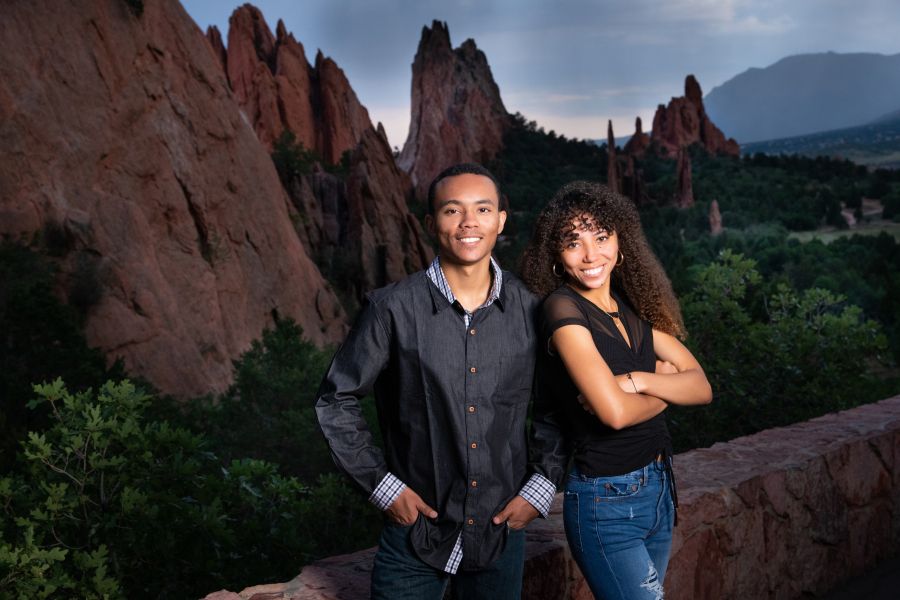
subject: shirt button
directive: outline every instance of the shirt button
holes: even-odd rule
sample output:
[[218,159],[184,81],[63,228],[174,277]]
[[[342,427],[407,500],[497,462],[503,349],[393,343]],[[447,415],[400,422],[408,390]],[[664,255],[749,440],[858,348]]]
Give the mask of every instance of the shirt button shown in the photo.
[[469,331],[470,335],[474,336],[476,334],[476,330],[477,329],[473,328]]
[[469,369],[471,373],[476,373],[477,370],[476,367],[472,366],[474,367],[470,367],[470,369]]
[[477,487],[477,482],[476,480],[472,480],[471,482],[471,486],[473,487]]
[[468,408],[468,412],[470,413],[474,413],[476,410],[475,406],[469,406]]
[[467,520],[467,524],[470,525],[474,525],[474,519],[471,519],[471,518]]
[[472,449],[476,449],[477,447],[477,443],[473,442],[470,446]]

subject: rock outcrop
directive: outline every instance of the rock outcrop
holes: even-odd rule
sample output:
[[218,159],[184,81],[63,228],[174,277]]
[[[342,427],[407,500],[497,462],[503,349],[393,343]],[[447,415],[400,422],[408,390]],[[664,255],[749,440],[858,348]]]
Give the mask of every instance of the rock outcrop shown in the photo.
[[717,236],[721,234],[723,230],[722,218],[718,202],[714,199],[711,203],[709,213],[710,232],[712,236]]
[[60,265],[64,275],[86,268],[100,290],[100,300],[87,311],[87,340],[166,393],[188,396],[223,390],[231,381],[232,361],[278,317],[294,318],[313,342],[337,342],[346,330],[346,315],[292,228],[287,199],[269,155],[241,114],[215,52],[177,0],[145,2],[142,16],[136,17],[125,2],[93,1],[66,3],[38,0],[5,4],[0,41],[0,146],[5,150],[0,172],[0,237],[32,244],[46,226],[63,227],[70,241]]
[[635,132],[623,148],[624,153],[640,159],[643,156],[650,144],[650,138],[649,134],[643,132],[642,125],[642,119],[636,116],[635,128]]
[[639,166],[636,158],[630,154],[626,154],[626,167],[623,179],[623,192],[632,199],[635,204],[639,206],[651,203],[643,180],[643,171]]
[[675,156],[680,148],[699,143],[708,153],[740,156],[740,147],[734,139],[726,139],[724,135],[707,116],[703,103],[701,88],[693,75],[688,75],[685,81],[685,96],[671,99],[668,106],[659,105],[654,117],[650,141],[660,153]]
[[619,177],[615,139],[613,131],[612,121],[608,120],[607,145],[607,185],[611,191],[618,194],[621,190],[619,183]]
[[678,208],[688,208],[694,205],[694,200],[692,184],[691,162],[688,147],[683,147],[678,150],[677,155],[676,175],[677,179],[674,203]]
[[400,155],[399,164],[410,175],[418,197],[423,200],[431,181],[441,170],[455,163],[470,161],[485,163],[492,159],[501,148],[504,134],[512,124],[512,119],[505,109],[485,56],[469,38],[457,50],[451,47],[449,32],[445,23],[434,21],[431,28],[424,27],[412,68],[411,121],[407,139]]
[[[303,46],[286,29],[282,21],[278,21],[275,36],[270,30],[261,12],[251,4],[245,4],[233,12],[229,20],[228,43],[226,65],[228,78],[238,100],[261,142],[270,150],[283,131],[289,129],[306,149],[313,150],[331,164],[339,163],[343,153],[355,149],[364,131],[373,128],[367,110],[361,105],[343,72],[331,59],[317,53],[314,67],[307,62]],[[209,40],[215,49],[218,45],[213,34]]]
[[321,157],[327,167],[340,162],[346,171],[342,177],[327,173],[320,165],[314,172],[290,177],[285,183],[295,208],[294,222],[304,246],[329,280],[358,301],[369,290],[397,280],[428,265],[433,255],[419,221],[409,212],[408,203],[413,194],[409,176],[397,167],[383,128],[376,131],[339,66],[318,51],[314,67],[307,63],[303,47],[279,20],[274,36],[260,11],[247,3],[234,11],[230,19],[229,44],[226,59],[229,81],[262,142],[270,148],[284,131],[291,131],[297,144]]
[[302,241],[326,277],[359,301],[368,291],[404,277],[411,272],[425,268],[433,257],[433,252],[427,243],[420,224],[407,208],[413,193],[408,176],[397,167],[385,137],[372,128],[363,133],[361,141],[350,155],[349,171],[343,178],[318,168],[312,173],[293,178],[288,187],[297,215],[296,221]]

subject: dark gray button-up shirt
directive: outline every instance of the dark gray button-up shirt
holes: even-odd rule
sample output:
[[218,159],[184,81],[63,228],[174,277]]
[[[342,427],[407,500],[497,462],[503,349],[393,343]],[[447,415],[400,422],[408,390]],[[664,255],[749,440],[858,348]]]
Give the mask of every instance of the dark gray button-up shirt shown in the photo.
[[[411,529],[410,540],[420,559],[438,569],[444,569],[456,542],[462,532],[463,568],[482,568],[500,555],[506,541],[507,525],[494,525],[490,519],[517,493],[528,478],[525,421],[531,395],[535,358],[537,300],[514,275],[503,271],[503,283],[498,300],[474,312],[468,327],[460,327],[460,313],[421,271],[401,281],[371,293],[353,329],[337,353],[322,384],[316,406],[319,421],[338,465],[370,494],[390,470],[439,512],[434,521],[421,516]],[[374,443],[359,408],[359,399],[374,391],[385,448],[384,454]]]

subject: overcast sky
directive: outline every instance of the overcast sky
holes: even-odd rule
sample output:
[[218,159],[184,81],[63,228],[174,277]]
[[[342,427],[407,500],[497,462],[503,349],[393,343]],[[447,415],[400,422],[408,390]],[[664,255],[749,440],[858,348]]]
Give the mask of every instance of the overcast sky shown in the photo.
[[[508,112],[518,111],[545,127],[575,138],[606,138],[606,121],[612,118],[617,137],[632,134],[635,116],[641,116],[649,130],[655,106],[683,93],[684,76],[693,72],[705,92],[751,67],[765,67],[788,55],[826,51],[900,53],[900,2],[889,0],[563,0],[552,1],[504,0],[255,0],[259,7],[273,32],[279,18],[304,46],[308,60],[313,62],[317,48],[337,61],[374,122],[383,122],[392,145],[403,147],[410,119],[411,64],[424,26],[436,19],[447,23],[454,48],[470,37],[485,52]],[[215,24],[227,40],[228,18],[237,5],[219,0],[181,0],[200,28]]]

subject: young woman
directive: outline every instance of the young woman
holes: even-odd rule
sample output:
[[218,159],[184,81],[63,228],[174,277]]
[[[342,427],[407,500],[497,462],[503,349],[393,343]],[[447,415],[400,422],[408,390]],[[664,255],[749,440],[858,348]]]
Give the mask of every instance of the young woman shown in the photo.
[[668,562],[675,508],[671,439],[662,413],[669,404],[709,404],[712,391],[700,364],[679,340],[686,335],[679,308],[670,283],[644,237],[634,203],[599,184],[578,181],[564,186],[541,212],[523,262],[523,277],[533,292],[545,298],[542,310],[543,353],[538,362],[543,403],[553,402],[559,410],[566,437],[574,453],[574,466],[565,485],[564,522],[570,547],[595,597],[608,599],[662,598],[662,584]]

